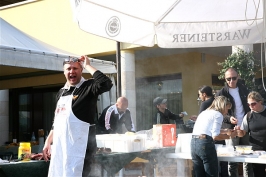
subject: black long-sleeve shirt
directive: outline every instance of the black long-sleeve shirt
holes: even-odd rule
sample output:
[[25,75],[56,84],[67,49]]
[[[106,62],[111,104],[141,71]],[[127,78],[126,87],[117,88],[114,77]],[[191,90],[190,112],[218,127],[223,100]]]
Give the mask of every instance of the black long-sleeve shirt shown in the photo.
[[120,114],[117,109],[116,105],[111,105],[113,106],[108,106],[108,107],[104,109],[99,119],[99,124],[98,128],[103,132],[100,133],[109,133],[111,134],[120,133],[121,135],[122,131],[122,125],[124,124],[127,130],[131,132],[135,132],[134,124],[133,123],[129,109],[127,109],[124,113]]
[[170,124],[170,119],[175,120],[175,121],[182,120],[182,117],[171,112],[170,110],[166,109],[164,113],[162,113],[162,112],[158,110],[158,111],[155,115],[153,120],[153,124],[158,124],[157,119],[158,116],[160,116],[160,122],[158,123],[163,124]]
[[[72,109],[75,116],[79,119],[85,122],[92,124],[95,124],[94,119],[96,115],[96,108],[98,96],[103,93],[110,90],[113,84],[109,77],[108,77],[100,71],[97,71],[93,74],[93,78],[88,80],[84,81],[80,87],[75,89],[76,88],[72,86],[68,89],[64,89],[67,87],[66,86],[59,90],[56,97],[57,101],[59,100],[60,96],[66,96],[72,94],[73,90],[76,89],[75,90],[73,94],[74,96],[72,102]],[[62,94],[63,91],[63,95]]]
[[[228,115],[225,116],[224,119],[223,123],[222,128],[229,128],[233,129],[235,125],[230,123],[230,117],[233,116],[235,117],[236,109],[237,109],[235,103],[234,98],[230,95],[229,90],[229,86],[227,84],[215,95],[220,96],[224,96],[228,98],[232,104],[232,106],[230,110],[228,110]],[[239,89],[239,94],[245,113],[245,114],[251,110],[247,104],[247,97],[249,93],[249,90],[243,84],[238,81],[237,86]]]
[[203,111],[207,109],[212,103],[214,99],[214,97],[212,97],[207,100],[202,102],[199,110],[199,114]]

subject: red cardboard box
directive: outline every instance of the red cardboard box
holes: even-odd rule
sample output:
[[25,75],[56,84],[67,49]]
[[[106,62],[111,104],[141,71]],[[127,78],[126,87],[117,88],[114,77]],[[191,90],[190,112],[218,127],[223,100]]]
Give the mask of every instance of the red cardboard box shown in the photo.
[[175,146],[176,144],[176,139],[177,141],[176,134],[176,124],[155,124],[157,125],[153,125],[153,139],[155,142],[157,147],[162,147]]

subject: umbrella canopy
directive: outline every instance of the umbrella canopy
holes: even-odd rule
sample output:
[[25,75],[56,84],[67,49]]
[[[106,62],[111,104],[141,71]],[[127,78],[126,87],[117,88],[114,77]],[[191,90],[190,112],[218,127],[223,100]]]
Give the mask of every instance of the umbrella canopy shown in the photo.
[[[1,18],[0,19],[0,37],[1,35],[0,42],[0,68],[7,66],[13,66],[18,67],[40,69],[45,70],[58,71],[62,71],[63,67],[62,62],[63,64],[64,59],[70,56],[77,56],[77,55],[62,50],[45,43],[37,39],[30,36],[16,28]],[[116,73],[115,65],[113,62],[100,60],[96,59],[92,59],[91,63],[94,67],[100,70],[105,73]],[[88,71],[84,70],[85,74]]]
[[136,44],[144,46],[153,46],[157,43],[159,47],[166,48],[190,48],[205,47],[226,46],[250,44],[263,42],[262,38],[263,26],[263,6],[262,1],[258,0],[251,1],[235,0],[183,0],[125,0],[70,0],[74,13],[74,17],[77,21],[81,29],[90,33],[110,39],[121,42]]

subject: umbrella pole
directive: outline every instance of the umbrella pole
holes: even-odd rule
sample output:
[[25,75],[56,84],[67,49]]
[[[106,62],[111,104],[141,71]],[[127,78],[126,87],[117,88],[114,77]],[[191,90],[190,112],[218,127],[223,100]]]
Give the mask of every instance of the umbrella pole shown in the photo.
[[116,53],[116,58],[117,74],[117,97],[120,97],[121,95],[121,55],[120,46],[120,42],[117,42]]

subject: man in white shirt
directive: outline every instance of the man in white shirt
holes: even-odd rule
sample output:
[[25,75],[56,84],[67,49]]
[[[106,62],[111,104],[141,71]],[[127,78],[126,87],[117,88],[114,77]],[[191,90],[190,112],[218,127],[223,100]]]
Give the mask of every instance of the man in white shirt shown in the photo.
[[[217,94],[217,96],[224,96],[228,98],[232,104],[232,107],[230,111],[229,109],[228,115],[224,117],[222,128],[225,128],[234,129],[234,127],[238,125],[240,126],[242,123],[245,114],[250,111],[250,110],[247,104],[247,97],[249,93],[249,92],[245,85],[242,84],[238,74],[236,70],[233,68],[228,68],[225,74],[226,86],[223,87]],[[246,136],[240,138],[236,137],[231,139],[225,140],[227,146],[228,145],[234,145],[232,146],[241,145],[248,145],[249,143],[249,139],[248,135],[244,135]],[[229,162],[228,172],[230,177],[238,177],[238,163],[233,162]],[[243,176],[246,177],[253,177],[253,172],[252,168],[250,164],[244,163],[243,166]]]

